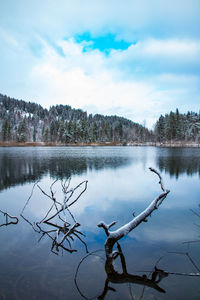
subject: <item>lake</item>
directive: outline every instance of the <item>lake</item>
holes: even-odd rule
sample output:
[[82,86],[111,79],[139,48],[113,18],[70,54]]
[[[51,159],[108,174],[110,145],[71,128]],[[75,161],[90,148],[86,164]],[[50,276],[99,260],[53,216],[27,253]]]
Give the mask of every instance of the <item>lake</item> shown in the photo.
[[[0,263],[0,299],[124,299],[188,299],[193,300],[199,299],[200,291],[200,277],[188,275],[192,273],[200,273],[200,184],[200,148],[117,147],[21,147],[5,148],[1,147],[0,152],[0,210],[18,218],[18,223],[5,226],[6,216],[0,212]],[[103,229],[96,226],[101,220],[108,224],[117,220],[117,224],[109,230],[114,230],[125,224],[147,207],[149,203],[162,192],[156,174],[150,171],[148,167],[153,167],[161,173],[165,186],[170,192],[159,208],[152,213],[147,222],[143,222],[125,237],[120,240],[121,253],[113,262],[111,270],[105,269],[106,258],[104,247],[106,235]],[[65,240],[65,247],[78,251],[70,253],[61,247],[57,249],[52,239],[63,231],[57,231],[60,220],[51,219],[54,227],[45,224],[44,231],[53,230],[49,235],[38,232],[37,224],[54,211],[51,190],[58,207],[62,207],[64,196],[72,195],[68,202],[78,199],[63,216],[72,227],[75,221],[79,223],[77,236],[73,235]],[[85,183],[75,190],[71,190],[85,180],[89,182],[84,192]],[[63,194],[63,188],[69,185],[67,194]],[[85,243],[90,254],[87,257]],[[20,216],[23,208],[24,219]],[[15,220],[8,218],[8,222]],[[41,221],[40,226],[44,225]]]

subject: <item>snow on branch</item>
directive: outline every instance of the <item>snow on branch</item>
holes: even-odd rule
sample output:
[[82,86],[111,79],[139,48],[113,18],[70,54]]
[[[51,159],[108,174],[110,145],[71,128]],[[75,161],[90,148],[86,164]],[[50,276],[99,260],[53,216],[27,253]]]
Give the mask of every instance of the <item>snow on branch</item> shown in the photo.
[[135,228],[142,222],[146,222],[148,217],[152,214],[153,211],[159,207],[170,191],[167,189],[165,189],[162,178],[159,172],[153,168],[149,168],[151,172],[155,173],[159,178],[159,183],[163,192],[159,195],[150,203],[148,207],[137,216],[133,218],[130,222],[122,226],[116,230],[115,231],[111,231],[108,229],[117,223],[115,221],[108,225],[101,221],[97,226],[103,228],[107,236],[107,239],[105,245],[106,255],[111,257],[115,254],[112,251],[114,244],[118,241],[123,237],[125,236]]

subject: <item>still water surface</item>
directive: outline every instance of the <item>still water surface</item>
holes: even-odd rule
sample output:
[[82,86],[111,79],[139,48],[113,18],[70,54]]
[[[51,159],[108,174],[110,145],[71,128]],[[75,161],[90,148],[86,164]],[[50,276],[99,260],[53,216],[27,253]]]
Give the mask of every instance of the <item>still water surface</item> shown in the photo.
[[[0,226],[0,299],[85,299],[143,299],[199,299],[200,291],[200,277],[193,277],[170,274],[166,275],[162,270],[173,273],[198,273],[200,268],[200,241],[200,218],[200,149],[196,148],[113,147],[30,147],[26,148],[0,148],[0,209],[19,218],[18,225]],[[90,252],[97,251],[83,260],[78,270],[76,281],[78,289],[74,281],[77,268],[81,260],[86,254],[85,246],[79,239],[72,240],[72,247],[79,251],[71,253],[59,251],[58,256],[51,252],[52,241],[48,237],[44,237],[38,242],[40,235],[24,220],[20,217],[20,213],[31,193],[34,183],[38,180],[41,188],[48,194],[50,185],[57,179],[54,188],[56,199],[62,201],[63,195],[60,183],[71,177],[71,188],[75,186],[84,180],[88,180],[88,188],[71,209],[77,221],[81,224],[80,229],[86,236],[82,237]],[[106,281],[104,244],[106,239],[105,233],[96,225],[102,220],[107,223],[118,221],[113,230],[130,221],[133,213],[138,214],[156,197],[161,193],[156,175],[149,171],[149,167],[155,168],[161,172],[166,188],[170,189],[170,193],[159,208],[152,214],[147,223],[142,223],[126,237],[120,241],[126,264],[128,275],[114,283]],[[44,196],[36,185],[32,196],[24,212],[27,219],[33,223],[41,220],[51,205],[51,200]],[[155,265],[161,270],[159,274],[164,276],[158,283],[160,291],[146,284],[146,277],[151,279]],[[122,266],[119,257],[114,261],[114,267],[118,272],[122,272]],[[5,223],[5,217],[1,212],[0,217],[0,225]],[[189,244],[183,242],[196,241]]]

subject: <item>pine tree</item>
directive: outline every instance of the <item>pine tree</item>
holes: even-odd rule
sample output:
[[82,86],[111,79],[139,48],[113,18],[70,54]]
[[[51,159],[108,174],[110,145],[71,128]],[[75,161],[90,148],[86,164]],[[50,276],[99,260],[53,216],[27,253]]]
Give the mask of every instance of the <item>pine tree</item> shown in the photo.
[[165,140],[165,119],[163,115],[162,114],[156,124],[155,130],[156,136],[158,141],[161,142]]
[[25,120],[24,120],[20,122],[18,127],[17,134],[17,141],[20,142],[26,142],[27,140],[27,128]]
[[35,126],[34,125],[33,132],[33,142],[37,141],[36,140],[36,138],[37,130]]

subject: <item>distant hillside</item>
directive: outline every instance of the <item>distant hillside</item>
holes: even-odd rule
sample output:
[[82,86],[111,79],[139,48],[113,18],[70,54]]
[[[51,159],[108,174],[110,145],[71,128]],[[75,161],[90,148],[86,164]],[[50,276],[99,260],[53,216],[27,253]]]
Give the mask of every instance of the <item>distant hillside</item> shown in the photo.
[[94,115],[88,114],[80,109],[74,109],[70,106],[66,105],[59,105],[53,106],[48,110],[37,104],[14,99],[1,94],[0,95],[0,141],[17,142],[43,142],[62,143],[66,144],[71,143],[109,142],[125,143],[136,141],[143,142],[148,141],[153,139],[153,134],[148,129],[137,123],[131,121],[122,117],[114,116],[105,116],[98,114]]

